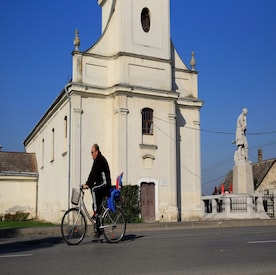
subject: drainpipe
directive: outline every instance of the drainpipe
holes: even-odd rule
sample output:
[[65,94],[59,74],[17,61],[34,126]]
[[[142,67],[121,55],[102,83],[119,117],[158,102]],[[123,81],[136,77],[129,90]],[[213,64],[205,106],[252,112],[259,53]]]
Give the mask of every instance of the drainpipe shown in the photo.
[[70,207],[70,199],[71,183],[70,185],[71,179],[71,112],[72,108],[71,103],[71,99],[70,95],[68,91],[68,89],[71,85],[71,83],[67,83],[65,87],[64,88],[69,104],[69,128],[68,145],[68,210]]
[[39,175],[37,175],[36,184],[36,200],[35,213],[35,217],[37,220],[38,216],[38,181]]
[[81,174],[82,170],[82,116],[84,112],[82,108],[82,99],[81,97],[80,109],[81,107],[80,123],[80,167],[79,165],[80,169],[79,167],[80,171],[80,175],[79,184],[81,188],[82,182],[82,175],[81,177],[82,173]]

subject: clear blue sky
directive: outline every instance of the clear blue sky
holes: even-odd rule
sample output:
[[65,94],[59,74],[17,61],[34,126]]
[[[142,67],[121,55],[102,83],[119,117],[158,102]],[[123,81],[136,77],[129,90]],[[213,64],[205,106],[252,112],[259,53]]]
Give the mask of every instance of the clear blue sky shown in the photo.
[[[243,107],[248,107],[248,129],[249,157],[252,162],[257,161],[257,149],[262,147],[264,159],[276,158],[276,4],[276,0],[171,0],[171,37],[176,48],[185,63],[189,65],[191,51],[195,51],[197,63],[196,68],[199,72],[199,97],[205,102],[201,112],[202,189],[204,194],[210,193],[216,185],[221,183],[225,175],[234,165],[233,158],[235,146],[230,143],[235,138],[236,120]],[[24,151],[23,142],[27,136],[72,76],[71,67],[71,55],[75,29],[79,29],[81,41],[80,50],[84,51],[97,41],[101,33],[101,10],[96,0],[55,0],[1,1],[0,16],[0,51],[1,55],[0,70],[1,95],[0,102],[0,143],[5,151]]]

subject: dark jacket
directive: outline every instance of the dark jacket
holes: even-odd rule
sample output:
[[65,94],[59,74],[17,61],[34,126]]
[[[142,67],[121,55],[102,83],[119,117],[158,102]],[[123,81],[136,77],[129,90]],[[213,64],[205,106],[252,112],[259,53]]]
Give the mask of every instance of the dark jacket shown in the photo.
[[90,188],[91,188],[96,185],[102,184],[104,181],[102,174],[103,172],[105,175],[107,184],[105,187],[106,190],[109,190],[111,186],[111,182],[110,171],[108,163],[104,156],[100,153],[102,152],[98,152],[98,155],[96,159],[94,160],[92,168],[86,183],[89,187]]

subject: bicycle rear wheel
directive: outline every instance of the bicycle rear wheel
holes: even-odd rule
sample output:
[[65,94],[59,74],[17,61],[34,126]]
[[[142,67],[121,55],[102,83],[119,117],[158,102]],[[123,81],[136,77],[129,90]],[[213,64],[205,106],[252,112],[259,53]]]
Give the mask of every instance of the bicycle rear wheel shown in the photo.
[[87,222],[83,213],[79,208],[72,208],[68,210],[67,210],[64,215],[62,219],[61,226],[61,231],[63,239],[65,240],[68,245],[76,245],[80,243],[83,239],[86,233],[87,227]]
[[114,213],[110,210],[105,213],[103,217],[102,223],[102,227],[105,238],[108,242],[114,243],[118,242],[123,239],[126,229],[126,223],[125,216],[123,211],[121,207],[116,206],[116,209]]

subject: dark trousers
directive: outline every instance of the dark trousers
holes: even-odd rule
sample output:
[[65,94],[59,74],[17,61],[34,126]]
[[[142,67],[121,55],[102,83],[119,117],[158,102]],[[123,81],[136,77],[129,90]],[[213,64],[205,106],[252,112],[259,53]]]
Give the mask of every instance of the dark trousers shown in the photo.
[[93,202],[92,207],[94,212],[99,213],[101,212],[101,205],[105,195],[106,191],[106,184],[102,183],[98,184],[97,184],[92,187],[91,191]]

